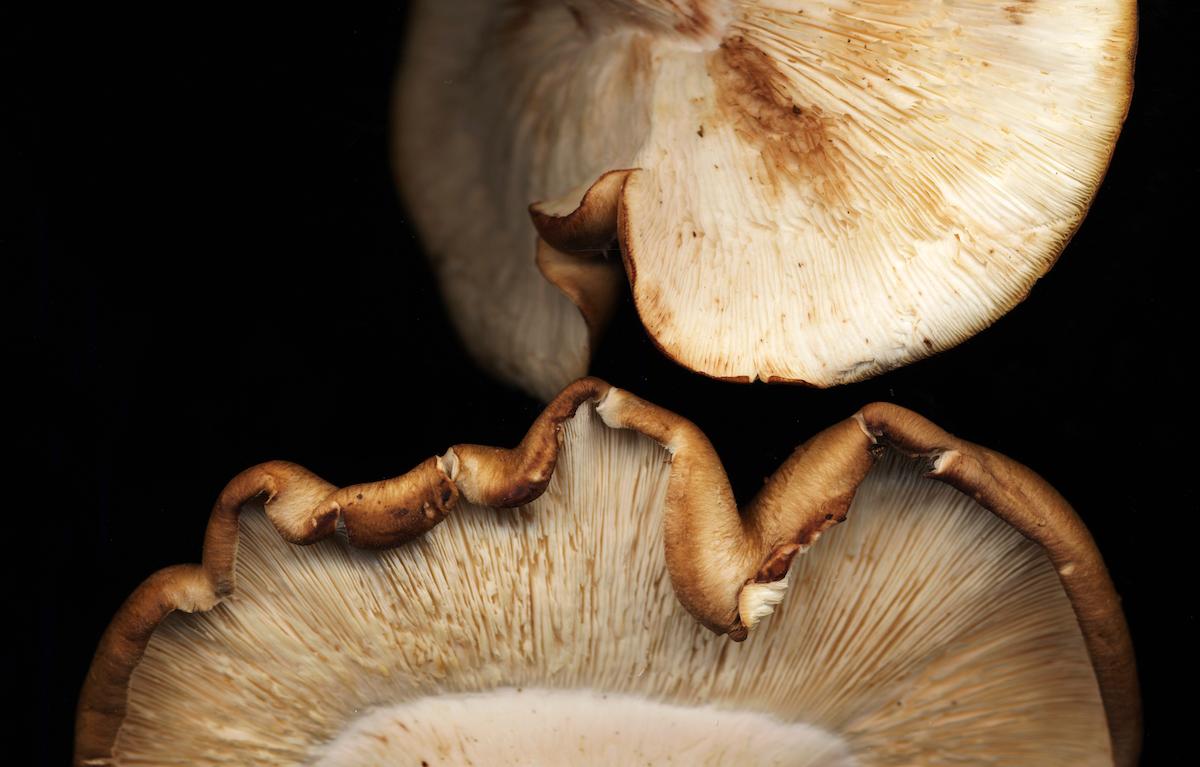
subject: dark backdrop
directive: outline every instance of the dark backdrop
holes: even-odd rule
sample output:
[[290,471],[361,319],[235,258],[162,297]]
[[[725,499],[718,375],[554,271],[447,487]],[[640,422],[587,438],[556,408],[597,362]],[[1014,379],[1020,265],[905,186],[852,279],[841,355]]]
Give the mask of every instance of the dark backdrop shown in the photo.
[[[21,468],[10,475],[8,592],[15,596],[14,648],[6,664],[31,702],[20,743],[33,745],[33,763],[65,763],[69,756],[74,701],[96,642],[112,612],[145,575],[168,564],[197,560],[209,506],[225,482],[243,467],[271,458],[294,459],[340,485],[395,475],[457,441],[514,444],[539,409],[535,402],[490,380],[467,360],[449,327],[411,227],[394,194],[386,157],[388,92],[404,23],[404,8],[338,3],[319,10],[224,10],[185,4],[143,13],[104,9],[81,16],[47,11],[3,23],[5,71],[18,77],[6,90],[6,177],[21,180],[6,208],[19,214],[1,233],[5,266],[18,274],[6,287],[7,380],[18,388],[6,431]],[[1010,454],[1045,475],[1076,507],[1094,533],[1123,597],[1139,656],[1146,710],[1145,764],[1178,764],[1196,706],[1176,707],[1177,689],[1194,695],[1196,631],[1192,427],[1185,371],[1192,355],[1195,156],[1191,112],[1195,12],[1162,2],[1144,5],[1136,92],[1126,129],[1092,212],[1056,267],[1018,308],[979,337],[945,354],[870,381],[829,391],[716,383],[687,373],[657,355],[627,305],[609,335],[626,341],[600,348],[593,372],[695,420],[710,435],[744,499],[800,440],[872,400],[898,401],[960,435]]]

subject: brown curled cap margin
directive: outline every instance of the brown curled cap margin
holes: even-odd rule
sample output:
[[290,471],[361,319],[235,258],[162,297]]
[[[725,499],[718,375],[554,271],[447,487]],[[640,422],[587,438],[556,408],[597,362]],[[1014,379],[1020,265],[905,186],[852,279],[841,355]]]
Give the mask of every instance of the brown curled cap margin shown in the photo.
[[270,521],[286,541],[305,546],[331,536],[341,523],[352,546],[375,549],[396,546],[429,530],[451,512],[460,498],[481,505],[504,508],[525,505],[543,494],[553,474],[562,441],[562,426],[584,401],[596,401],[598,414],[609,427],[631,429],[660,443],[672,456],[663,521],[667,566],[677,598],[701,624],[736,641],[744,640],[757,619],[742,609],[748,586],[783,579],[793,558],[833,525],[845,520],[856,490],[876,460],[888,448],[928,461],[927,476],[956,487],[1040,546],[1055,569],[1074,609],[1097,680],[1109,727],[1115,765],[1135,765],[1141,742],[1141,707],[1132,645],[1117,595],[1093,539],[1070,505],[1041,477],[1007,457],[955,437],[911,411],[887,403],[875,403],[801,444],[740,512],[722,465],[707,437],[690,421],[597,379],[587,377],[570,385],[544,410],[515,449],[459,444],[398,477],[339,489],[294,463],[266,462],[238,474],[221,492],[210,516],[201,564],[167,566],[144,581],[123,604],[102,636],[81,692],[77,713],[74,764],[82,766],[108,759],[125,714],[129,682],[155,629],[172,611],[207,612],[233,591],[239,510],[248,502],[261,500]]

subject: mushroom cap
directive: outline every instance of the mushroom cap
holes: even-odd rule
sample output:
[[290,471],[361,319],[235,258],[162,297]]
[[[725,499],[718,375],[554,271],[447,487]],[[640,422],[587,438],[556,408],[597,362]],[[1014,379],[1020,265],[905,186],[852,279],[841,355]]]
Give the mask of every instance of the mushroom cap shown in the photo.
[[[397,89],[396,170],[459,330],[476,356],[505,378],[545,398],[582,371],[606,316],[595,305],[610,300],[620,267],[605,249],[618,244],[637,310],[651,339],[680,364],[707,375],[736,380],[782,380],[826,386],[862,379],[952,347],[992,323],[1021,300],[1054,262],[1087,211],[1109,161],[1131,97],[1137,9],[1134,0],[986,3],[647,0],[504,2],[459,0],[417,4]],[[594,297],[592,283],[551,278],[560,296],[535,272],[534,253],[548,248],[607,274]],[[531,203],[536,235],[522,213]]]
[[875,404],[803,444],[740,514],[712,447],[693,424],[602,382],[585,378],[556,398],[513,451],[462,444],[392,480],[338,489],[296,465],[275,461],[243,472],[224,489],[210,519],[202,565],[171,567],[149,578],[118,612],[101,642],[80,698],[75,764],[324,764],[564,762],[600,764],[675,758],[691,763],[786,762],[827,767],[900,764],[1134,764],[1141,734],[1132,649],[1117,599],[1089,534],[1065,502],[1027,468],[949,435],[902,408]]

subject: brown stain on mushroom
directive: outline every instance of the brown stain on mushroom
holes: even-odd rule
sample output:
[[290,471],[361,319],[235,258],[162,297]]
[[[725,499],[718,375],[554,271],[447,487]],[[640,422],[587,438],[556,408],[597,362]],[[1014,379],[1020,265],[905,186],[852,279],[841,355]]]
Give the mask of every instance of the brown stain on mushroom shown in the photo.
[[1006,6],[1003,8],[1011,24],[1020,25],[1024,24],[1024,16],[1032,12],[1036,0],[1017,0],[1016,4]]
[[1117,87],[1122,95],[1123,110],[1121,118],[1122,123],[1126,119],[1133,87],[1133,75],[1138,43],[1138,34],[1136,5],[1131,4],[1128,14],[1110,36],[1103,42],[1103,58],[1099,68],[1100,77]]
[[644,35],[633,36],[624,46],[621,72],[625,89],[629,94],[639,94],[647,88],[654,68],[652,39]]
[[725,39],[707,62],[708,73],[717,90],[716,115],[719,121],[730,124],[741,140],[758,151],[762,162],[754,171],[756,179],[779,195],[784,185],[795,185],[802,180],[819,181],[813,185],[822,196],[837,196],[836,188],[828,185],[840,178],[828,154],[830,122],[819,108],[796,103],[787,80],[772,58],[740,35]]
[[650,324],[654,327],[668,327],[674,324],[674,313],[670,306],[670,302],[664,299],[662,292],[658,285],[652,284],[646,284],[637,295],[639,311],[643,319],[644,324]]
[[701,38],[712,34],[714,25],[712,16],[705,7],[703,0],[694,0],[685,7],[681,4],[673,2],[669,3],[682,18],[674,26],[675,31],[687,37],[694,38]]

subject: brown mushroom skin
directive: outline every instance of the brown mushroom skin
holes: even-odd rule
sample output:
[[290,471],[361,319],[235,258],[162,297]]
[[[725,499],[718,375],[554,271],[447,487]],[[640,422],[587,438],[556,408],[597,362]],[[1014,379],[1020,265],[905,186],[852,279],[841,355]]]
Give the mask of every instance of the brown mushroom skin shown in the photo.
[[560,451],[564,423],[585,400],[598,401],[597,411],[609,427],[632,429],[662,444],[672,457],[663,520],[667,570],[679,601],[703,626],[737,640],[745,639],[751,628],[739,608],[746,587],[782,579],[793,559],[830,527],[845,520],[856,490],[884,448],[929,460],[928,476],[954,486],[1043,548],[1073,605],[1095,673],[1108,722],[1115,764],[1134,765],[1142,737],[1140,703],[1132,648],[1119,601],[1093,540],[1071,507],[1040,477],[1008,458],[952,436],[912,412],[890,404],[875,403],[800,445],[741,513],[719,459],[706,437],[687,420],[591,377],[569,385],[538,418],[514,450],[460,444],[397,478],[338,489],[300,466],[280,461],[265,463],[237,475],[218,496],[206,534],[202,564],[171,566],[151,576],[125,601],[101,639],[81,693],[77,715],[75,765],[87,765],[108,759],[126,711],[129,682],[157,625],[172,611],[207,611],[233,592],[239,512],[248,503],[260,501],[270,521],[285,540],[304,546],[332,535],[341,519],[351,545],[372,549],[398,545],[436,526],[461,499],[496,507],[524,505],[540,496],[550,482]]
[[460,485],[451,480],[444,458],[430,458],[400,477],[340,489],[301,467],[285,461],[267,462],[243,471],[225,486],[213,508],[206,531],[202,564],[169,566],[146,579],[122,605],[101,638],[82,689],[77,710],[75,765],[108,758],[125,710],[129,680],[155,628],[173,611],[194,612],[210,610],[233,591],[239,515],[244,505],[259,500],[283,539],[302,546],[333,535],[341,519],[351,544],[365,549],[397,546],[437,525],[455,506],[464,490],[472,502],[499,507],[519,506],[535,499],[544,491],[557,461],[562,423],[573,415],[578,405],[607,391],[608,385],[596,379],[582,379],[565,389],[532,425],[522,443],[513,450],[462,444],[449,450]]

